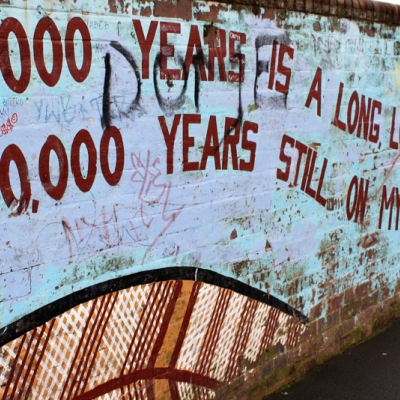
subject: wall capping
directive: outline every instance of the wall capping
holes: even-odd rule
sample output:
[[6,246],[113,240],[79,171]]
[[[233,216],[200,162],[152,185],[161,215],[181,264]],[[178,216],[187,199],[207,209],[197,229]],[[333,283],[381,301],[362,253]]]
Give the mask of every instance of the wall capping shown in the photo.
[[311,13],[331,17],[345,18],[373,23],[383,23],[396,26],[400,24],[400,5],[373,1],[369,0],[236,0],[224,1],[216,0],[220,3],[228,3],[235,6],[239,6],[252,7],[256,15],[257,8],[264,7],[262,8],[281,10],[287,12],[293,11]]

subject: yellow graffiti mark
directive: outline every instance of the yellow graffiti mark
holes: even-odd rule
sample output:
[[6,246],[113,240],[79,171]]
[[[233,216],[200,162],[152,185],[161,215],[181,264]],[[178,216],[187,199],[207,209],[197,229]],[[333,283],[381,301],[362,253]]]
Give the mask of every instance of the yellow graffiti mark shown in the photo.
[[392,75],[394,77],[395,87],[395,94],[397,98],[398,103],[400,104],[400,100],[398,95],[400,84],[400,61],[397,63],[394,71],[389,71],[388,73],[388,77],[386,95],[389,96],[390,94],[390,79]]

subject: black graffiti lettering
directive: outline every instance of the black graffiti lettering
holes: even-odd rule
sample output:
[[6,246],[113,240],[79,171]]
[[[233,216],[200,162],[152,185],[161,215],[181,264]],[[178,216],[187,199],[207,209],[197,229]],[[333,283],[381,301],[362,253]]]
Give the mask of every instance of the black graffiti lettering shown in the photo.
[[[272,52],[270,59],[260,59],[260,48],[264,46],[273,46],[275,41],[275,45],[290,45],[290,39],[286,34],[277,36],[267,35],[262,35],[257,37],[255,42],[256,54],[256,71],[254,83],[254,104],[260,106],[265,101],[259,93],[259,78],[263,73],[274,74],[277,64],[277,53]],[[283,96],[279,95],[275,95],[267,100],[268,104],[279,108],[283,106],[286,107],[287,94]],[[275,78],[270,76],[270,80]],[[267,86],[271,86],[271,81]]]
[[110,86],[111,70],[110,55],[108,52],[105,57],[105,75],[103,91],[103,99],[102,110],[103,114],[101,120],[102,128],[109,127],[111,125],[110,104]]
[[130,52],[117,42],[111,42],[111,46],[116,50],[122,54],[126,59],[132,68],[135,74],[137,82],[137,92],[135,98],[131,103],[128,109],[127,114],[137,109],[139,105],[140,101],[141,93],[141,87],[142,81],[141,83],[139,68],[133,56]]
[[158,83],[158,78],[157,76],[159,72],[161,64],[161,53],[158,53],[156,57],[154,62],[153,75],[154,88],[158,103],[163,111],[167,114],[172,114],[174,110],[178,109],[184,104],[186,91],[187,90],[188,72],[184,61],[182,57],[178,57],[179,64],[181,65],[183,74],[183,79],[184,83],[181,92],[177,98],[173,99],[166,99],[161,95]]
[[194,95],[194,99],[197,113],[198,111],[199,113],[199,106],[200,84],[201,79],[200,72],[200,67],[205,64],[204,59],[204,55],[202,51],[200,51],[200,52],[193,56],[193,62],[192,62],[195,68],[195,82]]
[[[136,95],[134,99],[130,104],[126,112],[122,112],[123,115],[127,116],[132,112],[136,110],[140,106],[141,90],[141,81],[139,69],[137,64],[132,54],[124,47],[119,43],[114,41],[109,44],[122,55],[123,55],[131,67],[135,74],[137,82],[137,90]],[[103,113],[102,122],[102,127],[105,128],[111,126],[111,114],[110,107],[111,103],[110,98],[110,88],[111,72],[112,70],[110,61],[111,57],[109,53],[107,53],[105,59],[105,77],[103,93],[103,105],[102,109]]]

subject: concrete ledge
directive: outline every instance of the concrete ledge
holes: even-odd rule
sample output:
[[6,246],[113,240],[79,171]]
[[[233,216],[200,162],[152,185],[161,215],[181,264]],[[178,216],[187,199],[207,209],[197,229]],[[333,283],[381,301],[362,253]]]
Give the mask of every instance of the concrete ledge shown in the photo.
[[400,25],[399,13],[400,15],[400,6],[392,4],[372,1],[370,0],[231,0],[229,1],[217,1],[220,3],[238,6],[250,7],[256,10],[261,7],[263,8],[288,11],[297,11],[316,14],[326,16],[334,16],[365,21],[374,23],[375,22],[383,23],[391,25]]

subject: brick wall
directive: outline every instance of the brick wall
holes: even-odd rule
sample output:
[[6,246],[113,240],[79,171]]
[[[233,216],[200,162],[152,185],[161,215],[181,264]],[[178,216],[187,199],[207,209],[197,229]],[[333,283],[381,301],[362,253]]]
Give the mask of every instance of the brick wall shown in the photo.
[[33,3],[11,0],[1,6],[0,47],[1,97],[0,118],[0,211],[2,244],[0,250],[0,398],[46,398],[50,390],[54,398],[171,398],[175,399],[226,398],[261,398],[320,363],[378,331],[399,315],[399,274],[397,245],[400,203],[398,186],[400,129],[397,6],[371,2],[246,2],[160,1],[132,3],[122,0]]

